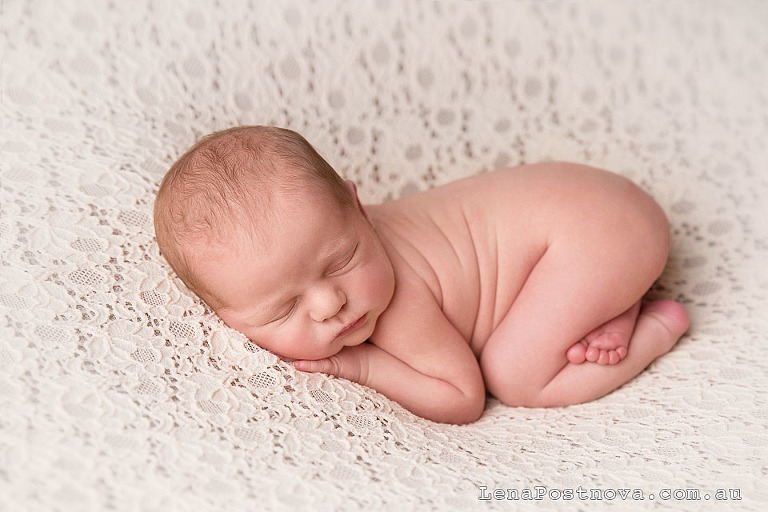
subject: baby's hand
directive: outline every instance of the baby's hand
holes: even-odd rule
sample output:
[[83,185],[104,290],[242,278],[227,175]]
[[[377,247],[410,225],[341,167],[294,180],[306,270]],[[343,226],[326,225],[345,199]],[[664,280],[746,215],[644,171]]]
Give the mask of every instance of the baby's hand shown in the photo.
[[328,358],[317,360],[297,360],[293,362],[294,367],[300,371],[325,373],[356,382],[367,386],[369,370],[369,357],[370,352],[374,347],[368,343],[364,343],[360,345],[346,347],[336,354]]

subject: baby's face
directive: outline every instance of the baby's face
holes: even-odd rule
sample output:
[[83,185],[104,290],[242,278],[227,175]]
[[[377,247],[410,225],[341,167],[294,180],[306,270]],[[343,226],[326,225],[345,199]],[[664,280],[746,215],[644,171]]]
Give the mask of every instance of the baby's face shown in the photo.
[[[217,314],[230,326],[242,332],[256,344],[286,359],[320,359],[336,354],[344,347],[363,343],[373,332],[378,318],[388,305],[394,292],[394,277],[391,264],[373,228],[360,209],[351,207],[343,208],[323,198],[304,193],[301,199],[277,196],[276,220],[270,230],[268,247],[258,243],[248,243],[241,253],[220,254],[214,257],[203,256],[202,275],[207,286],[214,295],[223,299],[223,305],[216,309]],[[281,202],[292,201],[291,208],[280,207]]]

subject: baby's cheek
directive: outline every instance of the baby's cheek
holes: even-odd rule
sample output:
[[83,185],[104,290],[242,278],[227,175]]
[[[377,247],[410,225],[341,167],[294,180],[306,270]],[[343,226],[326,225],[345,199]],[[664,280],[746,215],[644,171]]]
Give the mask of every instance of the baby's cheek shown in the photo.
[[370,267],[361,273],[356,283],[356,290],[358,297],[363,298],[366,302],[370,302],[376,299],[379,286],[380,275],[375,268]]
[[394,288],[394,278],[392,270],[387,261],[380,261],[372,273],[370,287],[372,299],[384,307],[388,304],[391,299]]
[[283,353],[284,345],[280,340],[280,336],[262,327],[260,328],[251,328],[242,332],[248,337],[248,338],[252,344],[269,351],[282,358],[285,354]]
[[243,332],[246,336],[251,344],[263,349],[272,350],[269,343],[265,343],[264,338],[260,336],[256,335],[252,332]]
[[282,348],[286,356],[298,359],[314,359],[322,357],[326,357],[325,353],[318,353],[319,349],[318,345],[323,345],[319,334],[312,326],[302,322],[297,322],[289,328],[278,334],[275,344],[277,349]]

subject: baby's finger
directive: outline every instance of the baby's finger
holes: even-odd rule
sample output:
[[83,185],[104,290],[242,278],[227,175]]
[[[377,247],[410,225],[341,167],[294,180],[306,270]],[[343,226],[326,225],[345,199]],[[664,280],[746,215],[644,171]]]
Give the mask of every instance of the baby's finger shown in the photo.
[[336,376],[340,376],[340,369],[336,358],[326,358],[328,359],[312,360],[298,360],[293,362],[294,367],[298,370],[306,372],[317,372],[324,373]]

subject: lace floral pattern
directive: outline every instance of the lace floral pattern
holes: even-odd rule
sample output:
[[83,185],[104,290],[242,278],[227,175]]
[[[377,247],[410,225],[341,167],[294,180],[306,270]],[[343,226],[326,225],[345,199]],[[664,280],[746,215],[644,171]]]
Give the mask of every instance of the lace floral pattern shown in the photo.
[[[481,489],[641,490],[645,499],[633,507],[671,506],[678,510],[723,509],[715,489],[739,490],[739,510],[758,510],[768,499],[768,363],[762,351],[768,349],[768,186],[767,5],[761,1],[635,2],[443,2],[382,0],[353,2],[151,1],[2,1],[2,79],[0,161],[0,510],[293,510],[562,508],[565,504],[548,493],[542,501],[479,500]],[[553,410],[512,409],[492,400],[478,423],[462,427],[431,424],[367,388],[338,379],[299,373],[224,325],[170,273],[153,240],[152,199],[165,169],[196,138],[215,129],[249,123],[282,125],[301,131],[344,176],[356,181],[365,202],[379,202],[497,167],[553,159],[583,162],[624,173],[652,193],[667,211],[674,231],[670,266],[651,293],[687,303],[693,327],[674,350],[618,391],[594,403]],[[662,489],[700,489],[702,500],[663,499]],[[605,492],[598,503],[622,509],[623,497]]]

